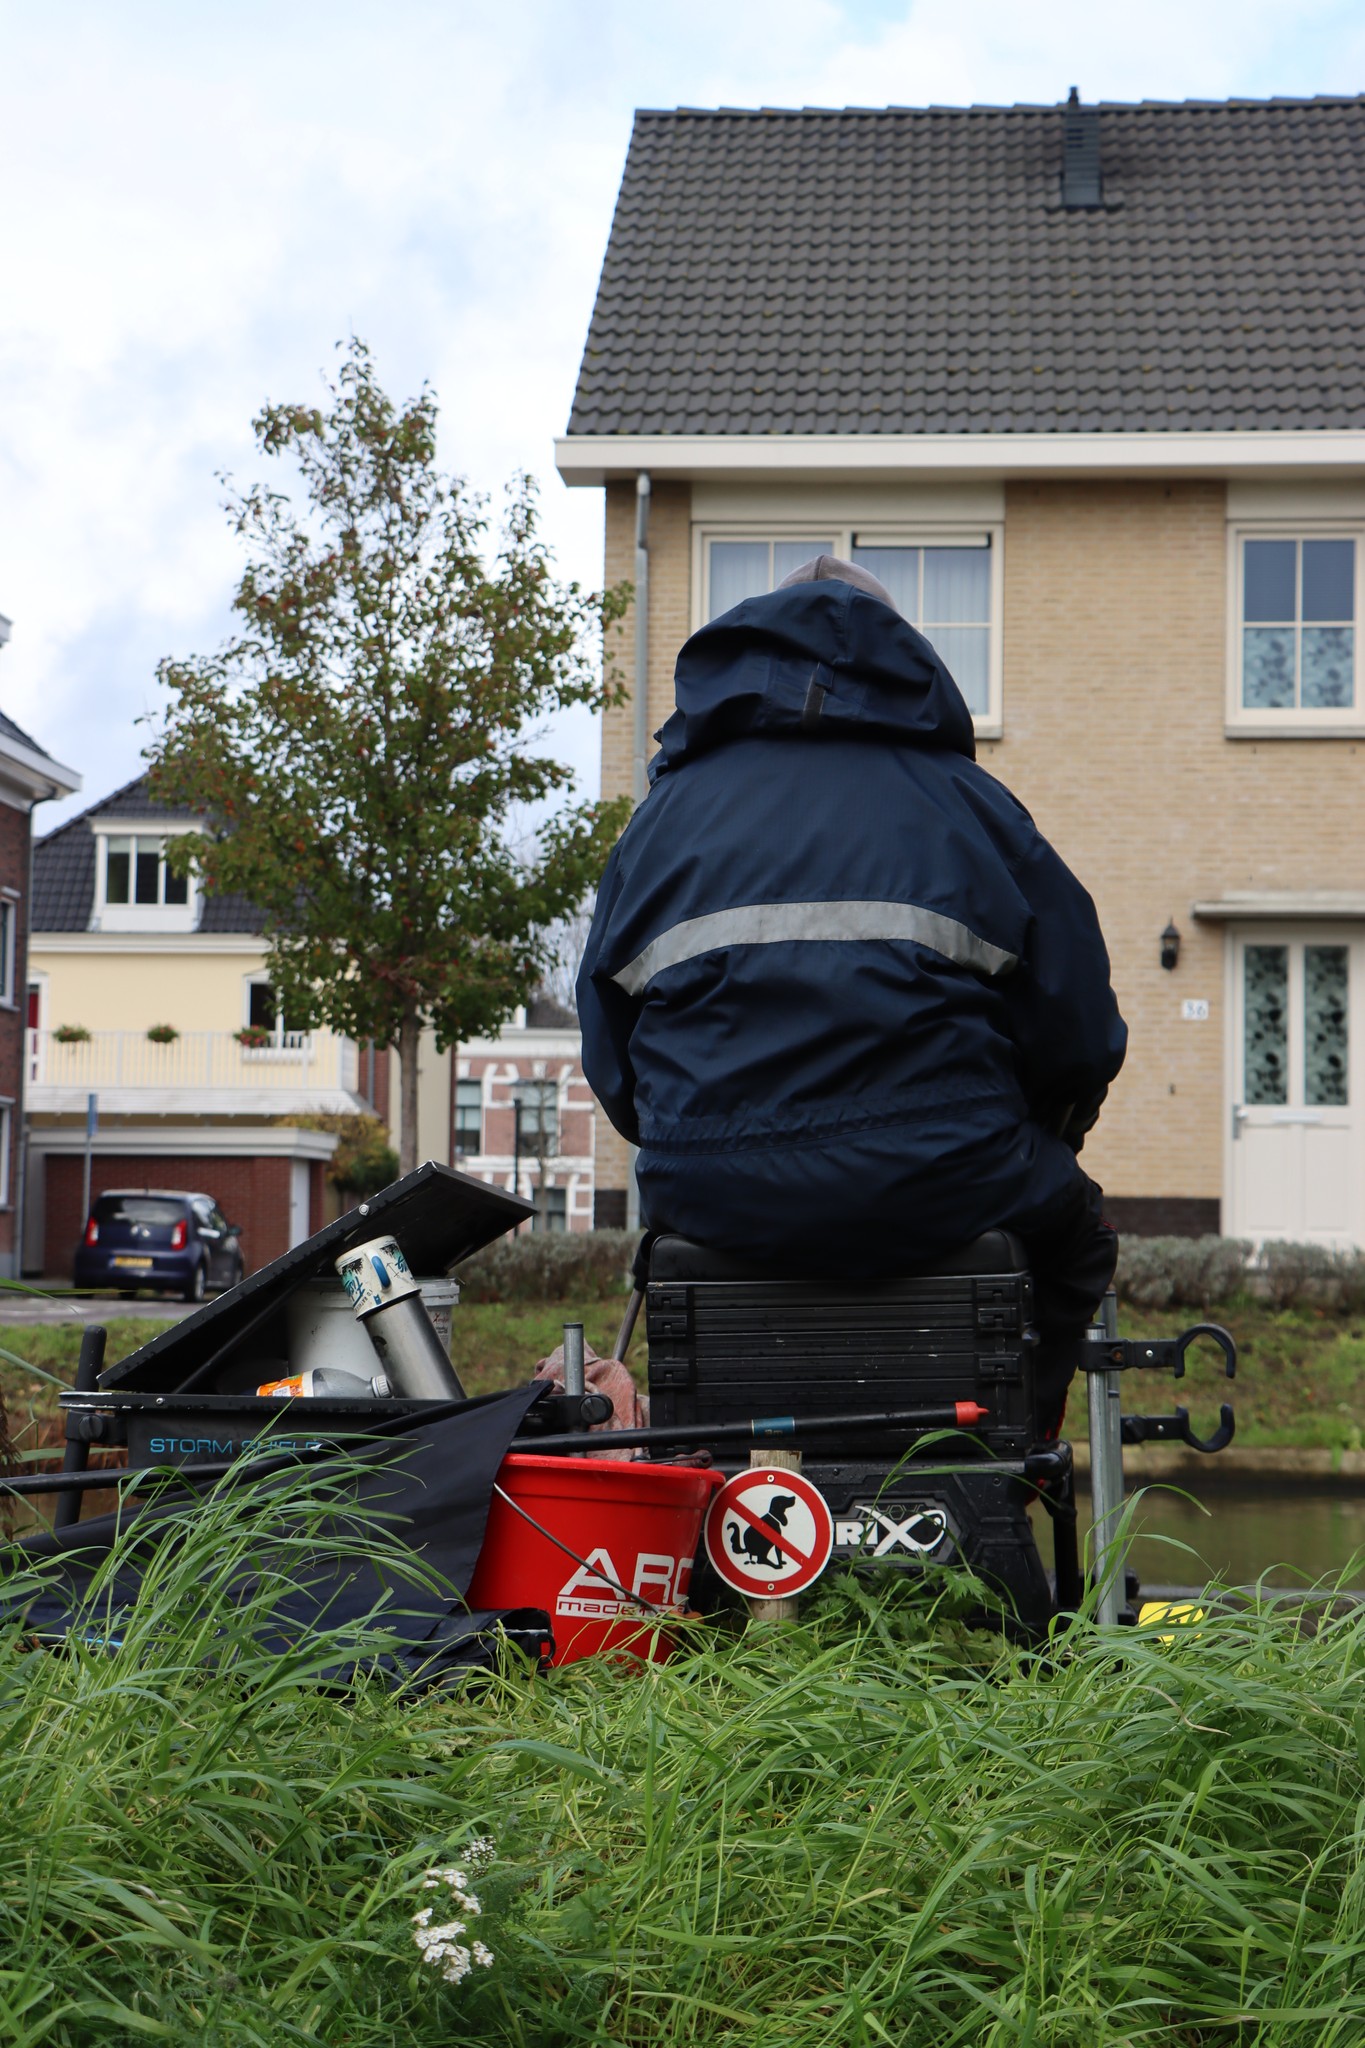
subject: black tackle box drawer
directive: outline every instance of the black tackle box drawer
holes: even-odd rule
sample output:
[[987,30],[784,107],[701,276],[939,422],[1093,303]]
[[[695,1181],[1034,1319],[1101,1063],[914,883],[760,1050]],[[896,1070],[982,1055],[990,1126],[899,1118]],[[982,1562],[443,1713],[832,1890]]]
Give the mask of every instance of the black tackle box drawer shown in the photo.
[[[778,1414],[809,1417],[975,1400],[990,1416],[973,1434],[996,1455],[1017,1456],[1036,1442],[1031,1276],[1020,1272],[923,1275],[859,1288],[817,1281],[651,1279],[645,1295],[652,1425],[735,1421]],[[839,1434],[836,1447],[847,1453],[885,1454],[886,1432]]]

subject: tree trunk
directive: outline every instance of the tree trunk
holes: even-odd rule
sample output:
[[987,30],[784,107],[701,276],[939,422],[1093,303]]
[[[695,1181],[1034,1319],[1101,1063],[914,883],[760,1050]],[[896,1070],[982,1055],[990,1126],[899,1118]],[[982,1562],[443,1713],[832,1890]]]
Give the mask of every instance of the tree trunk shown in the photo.
[[404,1012],[399,1034],[400,1078],[400,1171],[405,1175],[418,1165],[418,1054],[420,1036],[419,1016],[414,1006]]

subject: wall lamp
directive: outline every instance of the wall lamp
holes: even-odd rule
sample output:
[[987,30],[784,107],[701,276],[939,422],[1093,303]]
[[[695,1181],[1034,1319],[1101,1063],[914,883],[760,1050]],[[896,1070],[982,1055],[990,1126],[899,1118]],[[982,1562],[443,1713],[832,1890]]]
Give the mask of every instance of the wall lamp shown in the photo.
[[1181,943],[1181,934],[1172,920],[1168,922],[1160,937],[1160,965],[1164,970],[1171,971],[1177,967]]

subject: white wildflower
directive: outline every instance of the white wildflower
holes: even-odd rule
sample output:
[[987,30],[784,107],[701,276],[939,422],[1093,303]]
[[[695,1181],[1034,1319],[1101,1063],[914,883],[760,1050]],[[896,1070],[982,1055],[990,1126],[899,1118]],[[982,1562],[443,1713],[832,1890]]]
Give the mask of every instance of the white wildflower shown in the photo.
[[[424,1962],[440,1968],[443,1980],[454,1985],[462,1981],[476,1962],[481,1967],[492,1967],[493,1953],[482,1941],[475,1941],[471,1949],[458,1939],[466,1932],[466,1920],[456,1920],[440,1925],[432,1925],[435,1907],[427,1906],[412,1914],[413,1938]],[[423,1890],[448,1889],[456,1910],[472,1917],[482,1914],[481,1903],[472,1889],[469,1872],[479,1870],[492,1861],[496,1849],[490,1838],[479,1838],[469,1845],[465,1857],[466,1868],[454,1865],[430,1867],[422,1876]]]

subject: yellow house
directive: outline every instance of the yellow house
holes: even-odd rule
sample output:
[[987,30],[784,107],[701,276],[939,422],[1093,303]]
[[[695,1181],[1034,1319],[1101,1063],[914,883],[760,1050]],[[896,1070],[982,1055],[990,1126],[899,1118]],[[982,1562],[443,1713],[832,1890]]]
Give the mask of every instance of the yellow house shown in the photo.
[[38,841],[34,854],[33,927],[29,942],[26,1095],[29,1132],[25,1270],[63,1273],[80,1229],[87,1150],[93,1195],[109,1187],[156,1185],[209,1192],[244,1230],[248,1264],[263,1264],[321,1225],[327,1201],[324,1170],[337,1139],[287,1122],[298,1115],[366,1110],[388,1078],[387,1061],[328,1031],[296,1031],[278,1009],[266,969],[259,917],[242,899],[205,896],[195,880],[171,875],[164,856],[169,839],[194,827],[193,816],[153,806],[139,778]]

